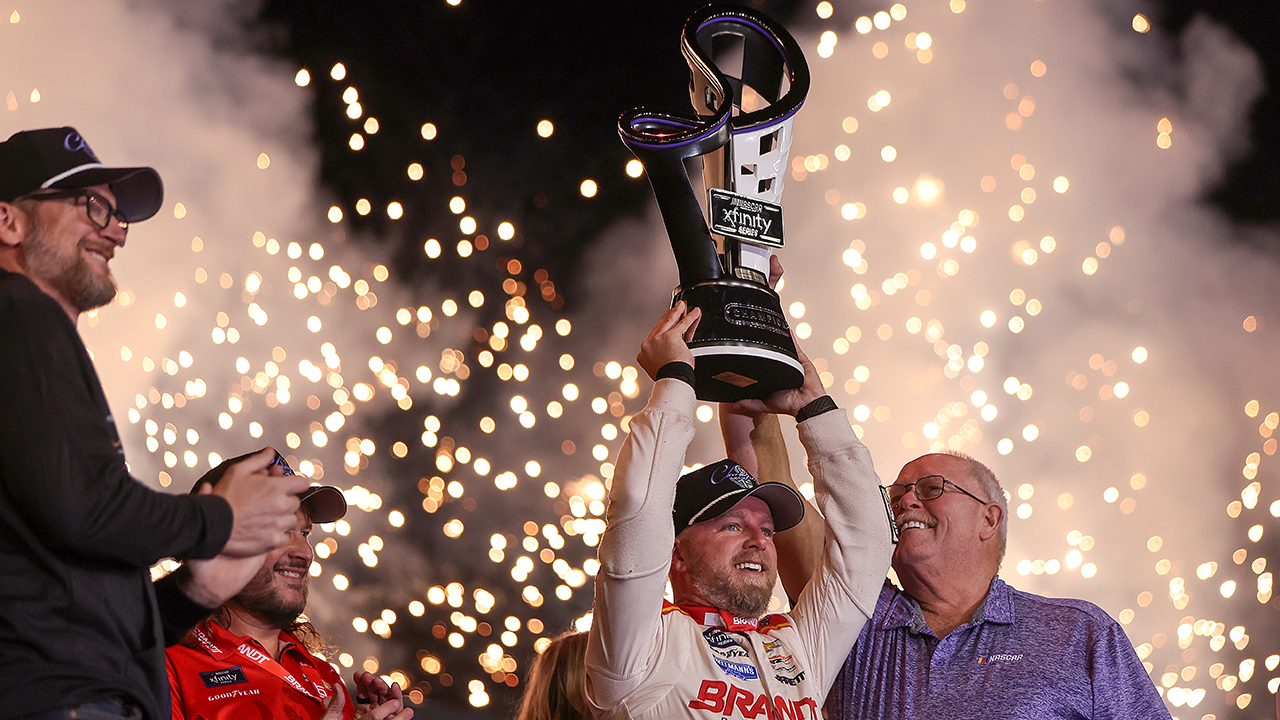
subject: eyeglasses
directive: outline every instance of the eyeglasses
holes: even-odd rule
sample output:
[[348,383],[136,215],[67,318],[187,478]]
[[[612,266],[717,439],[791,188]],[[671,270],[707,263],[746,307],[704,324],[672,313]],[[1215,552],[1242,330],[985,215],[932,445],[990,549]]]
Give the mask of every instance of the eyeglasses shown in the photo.
[[939,498],[943,494],[945,486],[950,486],[984,505],[990,504],[961,487],[939,475],[931,475],[921,478],[913,483],[891,485],[887,490],[892,508],[898,508],[903,497],[913,488],[916,495],[921,501],[927,501]]
[[106,229],[114,219],[127,233],[129,223],[111,202],[99,193],[91,190],[80,189],[76,190],[29,194],[19,199],[32,199],[42,201],[49,200],[72,199],[75,205],[83,205],[90,221],[99,229]]

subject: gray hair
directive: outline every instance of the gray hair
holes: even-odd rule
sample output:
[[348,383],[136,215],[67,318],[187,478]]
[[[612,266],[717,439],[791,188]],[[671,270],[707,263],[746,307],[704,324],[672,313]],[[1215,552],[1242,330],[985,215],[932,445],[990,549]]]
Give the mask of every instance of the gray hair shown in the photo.
[[1006,552],[1008,516],[1008,499],[1006,493],[994,473],[988,466],[968,455],[957,451],[948,451],[943,453],[966,462],[972,478],[976,480],[982,491],[987,496],[988,502],[996,503],[1002,508],[1002,518],[998,529],[997,562],[997,568],[1001,565]]

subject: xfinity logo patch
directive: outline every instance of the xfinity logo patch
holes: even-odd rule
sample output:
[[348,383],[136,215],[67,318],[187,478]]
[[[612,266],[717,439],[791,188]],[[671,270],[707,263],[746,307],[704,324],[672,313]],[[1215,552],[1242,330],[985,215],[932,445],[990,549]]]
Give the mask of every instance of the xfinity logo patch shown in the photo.
[[721,629],[712,627],[703,630],[703,636],[711,646],[717,648],[738,647],[737,643]]
[[747,652],[740,646],[725,632],[717,628],[712,627],[703,631],[703,635],[711,650],[721,656],[727,658],[747,657]]
[[231,685],[248,683],[247,679],[240,666],[235,666],[230,668],[198,673],[207,688],[217,688]]
[[779,205],[715,188],[710,188],[710,201],[712,221],[711,232],[757,244],[778,247],[783,247],[782,209]]

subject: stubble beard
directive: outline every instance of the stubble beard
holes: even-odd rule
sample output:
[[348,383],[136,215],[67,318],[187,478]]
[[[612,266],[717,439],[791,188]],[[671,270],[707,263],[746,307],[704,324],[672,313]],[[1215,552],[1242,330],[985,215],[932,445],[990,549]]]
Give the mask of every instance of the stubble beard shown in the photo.
[[298,600],[285,599],[274,585],[275,567],[264,567],[259,572],[233,600],[241,607],[282,630],[286,630],[293,625],[305,608],[308,591],[307,582],[310,576],[303,569],[302,589]]
[[94,271],[82,254],[80,243],[76,243],[69,256],[61,253],[57,247],[46,238],[44,228],[37,222],[26,240],[20,247],[25,249],[22,262],[27,274],[40,279],[59,293],[81,313],[106,305],[116,296],[117,288],[109,272],[105,277]]
[[[755,619],[761,618],[766,614],[776,579],[776,571],[771,570],[766,573],[767,585],[739,581],[732,576],[732,570],[716,567],[701,554],[696,551],[686,556],[685,561],[688,566],[690,581],[695,591],[719,610],[727,611],[737,617]],[[764,559],[757,560],[763,564]]]

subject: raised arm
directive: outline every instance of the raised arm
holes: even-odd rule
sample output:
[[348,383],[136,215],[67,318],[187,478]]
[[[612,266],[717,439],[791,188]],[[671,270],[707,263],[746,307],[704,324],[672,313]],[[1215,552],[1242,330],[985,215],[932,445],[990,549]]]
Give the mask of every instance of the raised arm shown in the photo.
[[880,493],[880,484],[867,449],[855,435],[844,410],[838,408],[823,389],[817,371],[797,343],[798,356],[805,369],[805,381],[800,389],[778,392],[763,401],[741,401],[737,406],[748,413],[771,412],[796,416],[819,506],[823,515],[826,535],[820,562],[790,614],[809,656],[814,680],[825,693],[861,629],[873,611],[879,590],[887,572],[893,548],[888,514]]
[[[799,491],[791,475],[790,462],[777,415],[752,411],[742,404],[721,403],[719,407],[720,424],[728,458],[738,463],[760,482],[781,482]],[[805,499],[805,515],[799,524],[775,536],[779,565],[779,576],[790,600],[794,603],[820,561],[825,538],[825,522],[813,504]],[[776,289],[785,271],[776,253],[770,257],[769,287]],[[819,381],[813,389],[820,392],[822,388]]]
[[687,313],[682,302],[663,315],[642,346],[637,361],[656,382],[648,405],[630,420],[629,433],[618,456],[609,496],[608,526],[601,538],[593,621],[586,654],[587,700],[600,715],[609,713],[642,686],[658,658],[662,602],[674,541],[672,513],[676,483],[682,467],[685,451],[694,434],[692,416],[695,398],[691,385],[675,377],[660,377],[662,369],[680,374],[682,362],[691,372],[693,358],[682,338],[701,316],[697,310]]
[[807,453],[809,470],[813,477],[817,499],[828,527],[821,563],[800,596],[791,615],[812,662],[814,680],[825,693],[874,608],[880,588],[887,573],[893,549],[889,518],[869,452],[856,436],[843,409],[836,409],[799,422],[799,435]]
[[[791,475],[790,463],[777,414],[753,414],[735,404],[721,403],[719,407],[720,425],[725,444],[727,457],[742,466],[760,482],[781,482],[799,491]],[[813,504],[805,499],[805,515],[799,524],[775,535],[778,558],[778,573],[785,590],[793,604],[819,564],[825,540],[825,522]]]

